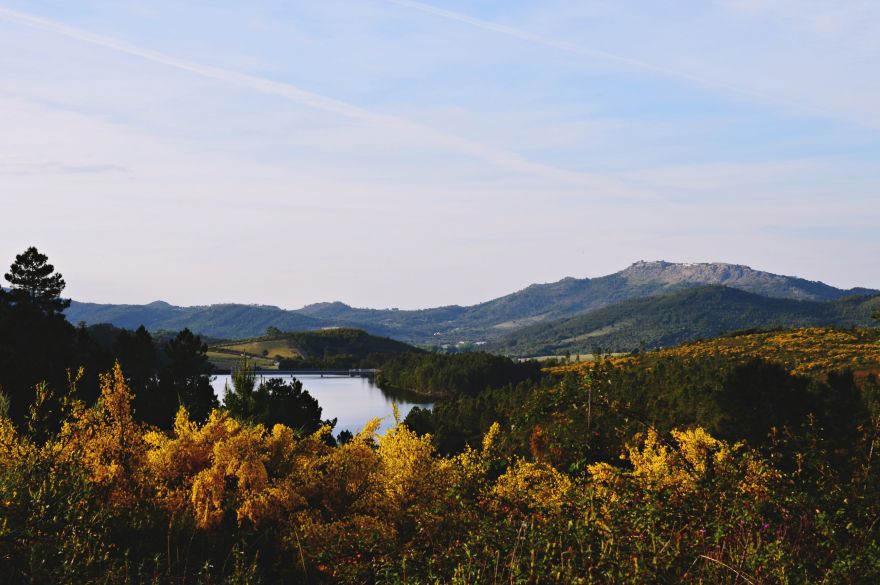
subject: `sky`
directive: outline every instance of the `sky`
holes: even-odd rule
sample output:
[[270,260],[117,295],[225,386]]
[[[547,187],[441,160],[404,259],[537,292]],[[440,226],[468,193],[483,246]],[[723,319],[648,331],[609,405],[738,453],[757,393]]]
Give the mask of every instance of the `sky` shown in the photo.
[[845,287],[880,285],[880,4],[874,0],[610,0],[594,1],[238,0],[0,0],[0,267],[31,244],[43,251],[67,280],[65,295],[85,302],[142,303],[160,299],[184,306],[236,301],[293,308],[336,299],[356,306],[413,308],[482,302],[538,282],[610,274],[640,260],[737,263]]

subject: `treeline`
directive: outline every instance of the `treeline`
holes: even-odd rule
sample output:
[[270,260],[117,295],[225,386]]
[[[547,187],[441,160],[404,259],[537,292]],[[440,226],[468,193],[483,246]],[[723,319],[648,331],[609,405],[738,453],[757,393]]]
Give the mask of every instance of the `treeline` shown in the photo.
[[388,356],[381,364],[375,381],[381,388],[402,389],[437,397],[447,397],[459,395],[473,396],[489,388],[497,388],[530,380],[538,380],[541,376],[541,366],[536,362],[518,362],[511,359],[482,352],[447,354],[440,353],[400,354]]
[[[368,368],[379,369],[375,381],[382,388],[390,392],[396,391],[438,398],[447,398],[460,395],[474,396],[487,389],[514,385],[527,381],[538,381],[542,375],[541,365],[535,361],[522,362],[483,352],[444,353],[423,351],[402,343],[392,351],[363,353],[376,347],[372,345],[365,345],[360,353],[334,353],[328,350],[321,356],[279,360],[279,370],[311,369]],[[363,332],[358,332],[368,338],[373,337]],[[332,338],[332,331],[325,335]]]
[[[117,362],[126,374],[126,383],[133,393],[132,415],[137,421],[162,429],[170,429],[180,408],[184,407],[193,421],[204,422],[220,405],[210,382],[211,364],[207,361],[207,343],[187,329],[154,337],[142,326],[133,332],[109,325],[73,326],[63,315],[68,302],[60,297],[66,282],[38,249],[31,248],[17,256],[6,277],[11,287],[8,291],[0,289],[0,401],[6,415],[17,428],[24,428],[28,417],[36,417],[48,433],[61,428],[65,401],[78,400],[89,406],[99,399],[98,372],[111,370]],[[224,405],[233,415],[252,424],[285,424],[304,433],[312,433],[323,424],[320,407],[298,381],[270,380],[258,386],[245,375],[227,393],[228,405]],[[246,363],[239,372],[251,371]],[[77,394],[69,393],[74,386]]]
[[329,354],[319,357],[283,358],[278,361],[280,370],[310,370],[333,369],[371,369],[380,367],[394,354],[380,353],[369,353],[365,354],[339,354],[335,355]]
[[60,397],[76,379],[79,398],[89,405],[99,398],[96,372],[109,370],[117,360],[121,363],[138,398],[132,407],[140,421],[164,428],[170,428],[177,410],[183,404],[196,420],[204,420],[218,404],[207,375],[212,369],[206,358],[206,344],[187,329],[155,340],[143,327],[130,331],[109,326],[75,327],[66,320],[63,313],[69,302],[60,297],[65,285],[62,277],[38,250],[31,248],[17,256],[6,277],[11,287],[9,291],[0,291],[0,392],[9,401],[9,415],[16,424],[22,424],[28,412],[35,404],[59,425]]

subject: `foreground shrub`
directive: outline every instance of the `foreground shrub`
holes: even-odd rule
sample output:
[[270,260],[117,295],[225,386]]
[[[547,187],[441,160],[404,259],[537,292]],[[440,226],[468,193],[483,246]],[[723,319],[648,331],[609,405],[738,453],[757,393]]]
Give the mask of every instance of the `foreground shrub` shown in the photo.
[[[776,433],[762,452],[714,437],[698,426],[661,433],[652,428],[632,438],[618,461],[559,467],[544,448],[531,457],[505,454],[511,438],[495,423],[478,446],[447,457],[437,455],[430,435],[420,436],[399,422],[382,436],[375,420],[344,445],[330,446],[328,426],[305,436],[288,427],[247,424],[217,409],[200,425],[181,408],[170,432],[138,424],[131,416],[132,395],[119,366],[101,378],[101,398],[93,408],[72,401],[58,432],[41,441],[38,433],[22,434],[3,416],[0,424],[0,583],[647,583],[872,583],[880,579],[878,476],[871,462],[879,426],[861,427],[862,440],[845,453],[819,429]],[[552,444],[578,441],[573,425]]]

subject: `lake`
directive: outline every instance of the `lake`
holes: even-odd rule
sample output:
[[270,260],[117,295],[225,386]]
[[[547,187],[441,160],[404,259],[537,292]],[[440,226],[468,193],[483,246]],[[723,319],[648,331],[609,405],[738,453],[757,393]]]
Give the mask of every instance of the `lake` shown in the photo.
[[[415,405],[428,409],[433,405],[423,398],[407,393],[391,393],[381,389],[368,377],[297,375],[296,378],[302,382],[304,389],[317,399],[323,410],[322,419],[338,418],[334,432],[334,436],[344,429],[356,433],[368,422],[374,418],[383,418],[380,433],[393,425],[392,402],[397,404],[403,419]],[[218,398],[222,401],[225,394],[225,386],[227,382],[231,385],[230,375],[218,375],[212,377],[212,385]],[[279,376],[268,373],[257,374],[257,386],[262,379],[277,378],[289,380],[291,376]]]

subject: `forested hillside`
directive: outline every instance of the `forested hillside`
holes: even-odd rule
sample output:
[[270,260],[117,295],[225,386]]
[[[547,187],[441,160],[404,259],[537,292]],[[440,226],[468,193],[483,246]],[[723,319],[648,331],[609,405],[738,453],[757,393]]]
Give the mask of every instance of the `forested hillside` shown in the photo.
[[295,330],[318,329],[326,323],[294,312],[284,311],[275,307],[255,305],[224,304],[196,307],[179,307],[160,301],[144,305],[105,305],[72,301],[66,312],[67,318],[74,323],[98,324],[105,323],[132,330],[142,325],[150,331],[177,330],[185,328],[207,336],[224,339],[236,339],[262,335],[270,325],[285,331]]
[[730,288],[714,286],[680,291],[675,293],[632,300],[574,317],[523,328],[504,337],[488,346],[492,350],[520,356],[560,355],[564,353],[591,353],[597,347],[608,351],[623,352],[669,346],[697,339],[714,337],[723,333],[746,329],[817,326],[864,326],[873,322],[872,314],[880,307],[880,296],[854,296],[826,302],[770,298]]
[[[837,371],[849,370],[862,377],[875,373],[880,364],[880,331],[876,328],[794,328],[769,331],[746,331],[693,342],[646,353],[607,358],[614,364],[635,363],[648,367],[657,360],[673,358],[685,361],[716,357],[737,363],[760,359],[780,364],[794,374],[815,374],[821,376]],[[552,369],[556,373],[589,371],[593,367],[593,363],[585,362],[557,366]]]

